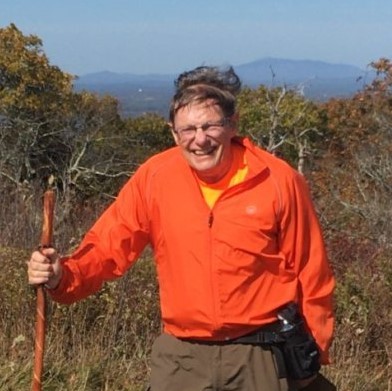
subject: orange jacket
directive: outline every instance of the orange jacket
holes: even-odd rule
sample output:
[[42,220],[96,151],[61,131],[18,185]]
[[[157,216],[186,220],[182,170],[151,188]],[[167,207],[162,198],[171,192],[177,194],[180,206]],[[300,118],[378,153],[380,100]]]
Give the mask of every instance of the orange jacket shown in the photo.
[[76,252],[63,260],[64,272],[59,287],[50,293],[56,301],[68,303],[81,299],[98,290],[103,282],[123,275],[136,260],[148,243],[153,246],[159,282],[161,309],[165,332],[178,337],[188,337],[211,340],[223,340],[246,334],[262,325],[276,320],[276,309],[292,300],[299,302],[307,323],[322,352],[322,363],[328,363],[328,349],[331,342],[333,329],[332,295],[334,287],[334,279],[328,264],[319,224],[303,177],[281,160],[254,146],[246,139],[236,138],[233,142],[242,143],[246,149],[245,154],[249,169],[247,180],[223,192],[211,211],[205,202],[193,173],[177,147],[156,155],[143,164],[121,190],[116,200],[104,213],[87,234]]

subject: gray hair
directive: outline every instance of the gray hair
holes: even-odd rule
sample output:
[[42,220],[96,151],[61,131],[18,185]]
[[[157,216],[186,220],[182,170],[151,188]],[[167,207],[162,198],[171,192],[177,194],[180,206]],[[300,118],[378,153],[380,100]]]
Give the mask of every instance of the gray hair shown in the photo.
[[173,122],[176,113],[179,109],[188,105],[194,102],[203,102],[209,100],[213,100],[222,110],[225,117],[230,117],[235,113],[236,99],[236,95],[241,91],[241,82],[239,78],[232,68],[222,69],[217,67],[205,66],[201,66],[189,71],[180,74],[175,83],[175,93],[171,102],[169,116],[171,122]]

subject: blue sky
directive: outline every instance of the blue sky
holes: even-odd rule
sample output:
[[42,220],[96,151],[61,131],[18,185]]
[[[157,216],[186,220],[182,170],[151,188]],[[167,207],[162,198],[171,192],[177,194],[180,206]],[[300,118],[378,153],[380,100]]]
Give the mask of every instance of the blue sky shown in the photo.
[[78,75],[104,70],[144,74],[149,73],[178,73],[202,64],[217,65],[228,64],[237,65],[267,57],[319,60],[334,63],[354,64],[364,69],[372,61],[382,57],[392,58],[392,0],[194,0],[190,1],[182,0],[0,0],[0,27],[7,27],[12,21],[25,35],[34,34],[43,39],[43,49],[53,65],[58,65],[63,71]]

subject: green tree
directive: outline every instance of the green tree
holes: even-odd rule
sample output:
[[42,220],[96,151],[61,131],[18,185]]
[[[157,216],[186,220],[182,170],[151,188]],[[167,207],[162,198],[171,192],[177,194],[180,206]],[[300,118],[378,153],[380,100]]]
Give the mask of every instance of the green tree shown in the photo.
[[129,164],[116,152],[120,149],[123,125],[119,113],[117,100],[110,96],[100,97],[89,92],[74,93],[72,83],[73,78],[56,67],[50,64],[42,49],[42,42],[37,36],[25,36],[12,24],[8,27],[0,30],[0,154],[0,174],[17,186],[37,180],[45,182],[49,175],[54,174],[63,193],[71,189],[85,195],[96,195],[99,191],[112,193],[114,187],[113,180],[130,173]]
[[240,129],[243,134],[247,134],[258,144],[274,154],[282,155],[294,165],[302,174],[305,169],[305,163],[316,151],[317,142],[324,136],[325,130],[322,112],[316,104],[306,99],[294,90],[289,90],[284,87],[268,88],[262,85],[256,89],[246,88],[239,94],[238,103],[240,118]]
[[59,111],[66,101],[72,89],[72,76],[61,71],[58,67],[51,65],[42,48],[42,41],[35,35],[25,36],[13,23],[10,26],[0,30],[0,106],[4,115],[9,115],[13,117],[32,119],[39,119],[46,116],[48,112]]
[[72,77],[60,71],[58,67],[50,65],[48,60],[42,50],[42,42],[37,36],[25,36],[12,24],[0,31],[0,175],[17,184],[30,180],[38,176],[47,176],[52,169],[54,159],[63,159],[66,151],[63,147],[61,134],[62,118],[68,111],[69,102],[72,96]]
[[129,118],[125,121],[126,133],[127,137],[133,145],[132,154],[135,163],[138,164],[147,158],[158,152],[162,151],[174,145],[173,137],[172,137],[169,126],[164,118],[155,113],[148,113],[141,116],[133,118]]

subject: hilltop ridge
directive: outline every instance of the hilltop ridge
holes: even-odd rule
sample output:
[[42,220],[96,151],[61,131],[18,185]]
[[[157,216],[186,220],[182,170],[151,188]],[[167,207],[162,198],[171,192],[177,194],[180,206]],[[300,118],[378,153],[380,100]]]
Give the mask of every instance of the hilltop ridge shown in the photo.
[[[347,97],[359,90],[373,77],[371,72],[349,64],[336,64],[312,60],[296,60],[273,58],[264,58],[247,63],[233,66],[245,85],[255,87],[261,84],[272,86],[285,85],[290,88],[296,88],[307,98],[315,100],[325,100],[335,97]],[[176,74],[146,74],[118,73],[106,70],[79,76],[74,82],[75,90],[86,90],[103,94],[109,94],[119,99],[122,111],[125,116],[136,116],[146,112],[154,112],[166,116],[170,98],[173,92],[173,82],[177,76]]]

